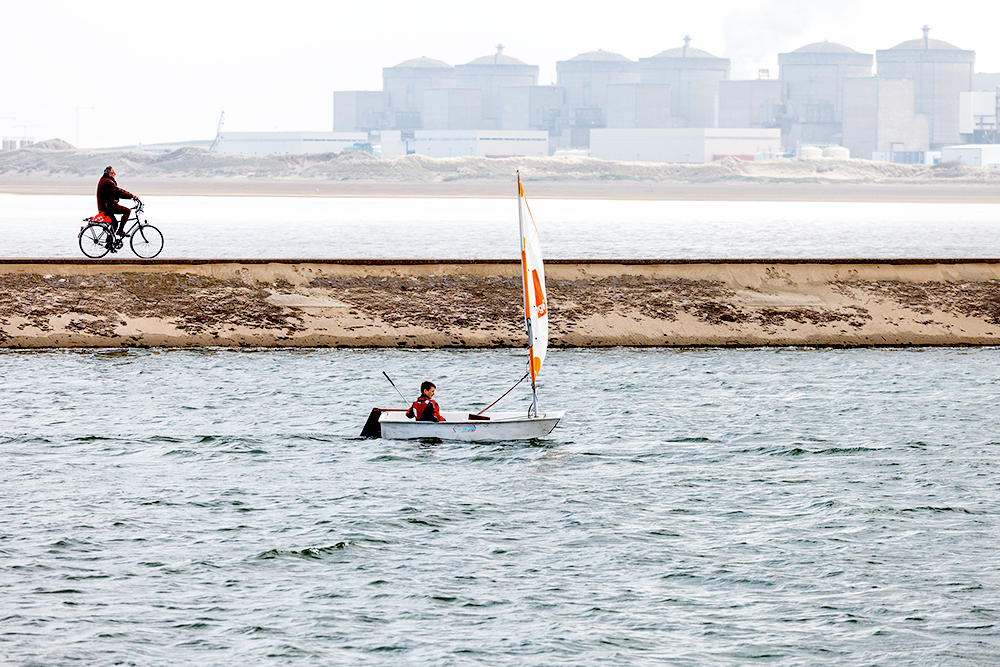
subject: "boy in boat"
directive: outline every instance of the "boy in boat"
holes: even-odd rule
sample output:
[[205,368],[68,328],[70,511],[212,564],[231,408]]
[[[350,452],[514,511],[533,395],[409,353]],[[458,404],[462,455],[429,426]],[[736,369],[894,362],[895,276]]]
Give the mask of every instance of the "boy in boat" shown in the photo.
[[446,421],[440,414],[438,404],[432,399],[436,390],[436,386],[431,381],[424,381],[421,385],[421,396],[414,401],[411,407],[406,413],[406,417],[410,418],[414,418],[418,421]]

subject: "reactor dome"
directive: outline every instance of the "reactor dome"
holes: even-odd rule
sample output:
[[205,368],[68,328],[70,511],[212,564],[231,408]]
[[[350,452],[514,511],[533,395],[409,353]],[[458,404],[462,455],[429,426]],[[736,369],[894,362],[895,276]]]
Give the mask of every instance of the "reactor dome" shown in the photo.
[[926,47],[925,40],[919,38],[905,41],[891,48],[891,50],[962,50],[957,47],[941,40],[931,39],[926,40]]
[[858,52],[846,46],[840,44],[826,41],[809,44],[801,47],[793,51],[793,53],[848,53],[853,54]]
[[626,57],[620,54],[599,49],[598,50],[580,54],[570,59],[570,61],[590,61],[633,62]]
[[688,46],[689,47],[678,47],[665,50],[652,57],[654,58],[710,58],[714,59],[717,57],[706,51],[696,48]]
[[516,58],[499,53],[495,53],[477,58],[465,64],[470,65],[505,65],[526,66],[526,63]]
[[407,60],[395,66],[401,68],[450,68],[451,66],[442,61],[422,56],[423,57]]

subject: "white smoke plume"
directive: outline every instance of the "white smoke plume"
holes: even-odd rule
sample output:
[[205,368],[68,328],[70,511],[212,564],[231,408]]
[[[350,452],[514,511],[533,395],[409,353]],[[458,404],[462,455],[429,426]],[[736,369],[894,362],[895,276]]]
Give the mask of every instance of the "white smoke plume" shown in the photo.
[[859,0],[768,0],[758,3],[750,3],[739,9],[731,11],[724,20],[725,54],[732,62],[731,79],[757,78],[759,69],[769,69],[771,78],[777,78],[777,53],[792,51],[811,42],[829,40],[843,43],[843,33],[859,15]]

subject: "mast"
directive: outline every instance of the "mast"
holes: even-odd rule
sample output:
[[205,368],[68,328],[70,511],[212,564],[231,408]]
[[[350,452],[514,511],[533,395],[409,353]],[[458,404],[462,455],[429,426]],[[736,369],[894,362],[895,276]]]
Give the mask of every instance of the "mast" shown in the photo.
[[526,245],[527,241],[525,236],[522,206],[523,190],[520,180],[519,170],[516,171],[518,188],[517,195],[519,230],[521,239],[522,288],[524,297],[525,315],[525,324],[528,341],[528,369],[531,377],[532,403],[529,415],[537,417],[536,373],[534,368],[533,337],[531,317],[531,307],[529,287],[527,253]]

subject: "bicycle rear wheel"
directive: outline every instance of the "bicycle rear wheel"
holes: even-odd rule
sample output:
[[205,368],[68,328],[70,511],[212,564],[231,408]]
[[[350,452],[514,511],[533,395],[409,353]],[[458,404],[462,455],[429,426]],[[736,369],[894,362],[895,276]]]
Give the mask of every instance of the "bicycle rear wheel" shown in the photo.
[[150,259],[156,257],[161,251],[163,247],[164,241],[162,233],[154,226],[147,224],[142,224],[131,234],[130,244],[133,251],[139,258]]
[[100,258],[107,254],[109,250],[107,246],[108,236],[107,228],[103,224],[91,223],[82,230],[79,235],[79,245],[83,254],[90,258]]

